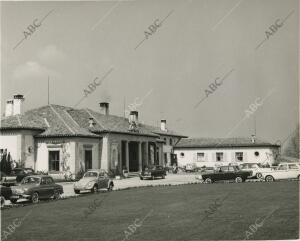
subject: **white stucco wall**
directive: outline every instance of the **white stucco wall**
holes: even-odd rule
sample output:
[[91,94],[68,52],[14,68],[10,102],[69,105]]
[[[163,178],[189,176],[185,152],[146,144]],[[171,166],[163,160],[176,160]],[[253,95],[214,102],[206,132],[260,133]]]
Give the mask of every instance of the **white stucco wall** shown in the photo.
[[[183,166],[189,163],[195,163],[199,167],[204,166],[210,166],[221,165],[231,163],[235,161],[235,152],[243,152],[243,161],[238,163],[249,162],[258,163],[262,163],[266,164],[267,163],[271,164],[275,161],[272,155],[272,149],[263,147],[251,147],[247,148],[223,148],[217,149],[183,148],[176,148],[174,151],[175,154],[177,154],[178,165]],[[216,161],[216,152],[223,152],[223,162]],[[197,161],[197,153],[204,153],[204,161]],[[259,156],[255,156],[255,151],[259,151]],[[184,153],[184,157],[181,156],[181,153]]]
[[[100,168],[99,149],[99,139],[93,138],[94,139],[84,138],[66,138],[62,139],[56,138],[49,138],[38,141],[40,142],[37,145],[36,170],[41,171],[49,171],[49,151],[59,151],[60,163],[61,163],[59,169],[63,172],[62,162],[63,164],[63,158],[65,155],[66,164],[70,169],[73,174],[76,174],[80,169],[80,162],[84,162],[85,150],[92,150],[92,168]],[[63,151],[63,146],[64,144],[65,151]]]
[[34,144],[34,140],[33,136],[37,133],[36,131],[26,130],[4,130],[6,131],[1,131],[0,140],[0,149],[7,149],[8,152],[10,152],[13,161],[14,160],[17,162],[23,162],[26,168],[27,167],[34,168],[34,149],[35,151]]
[[10,132],[12,133],[2,133],[0,137],[0,149],[7,149],[7,152],[10,152],[12,159],[17,161],[17,160],[21,159],[21,151],[18,147],[18,143],[22,142],[21,141],[21,136],[19,133],[15,132]]

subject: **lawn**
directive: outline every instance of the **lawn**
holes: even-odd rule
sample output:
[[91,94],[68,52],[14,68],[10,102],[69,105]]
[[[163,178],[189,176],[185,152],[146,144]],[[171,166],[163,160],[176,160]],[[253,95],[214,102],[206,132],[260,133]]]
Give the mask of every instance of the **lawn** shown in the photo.
[[[125,240],[126,233],[129,240],[151,240],[156,241],[181,240],[241,240],[246,238],[258,240],[267,239],[297,239],[299,235],[299,182],[275,182],[274,183],[202,184],[141,188],[105,193],[82,195],[77,198],[48,202],[3,210],[2,215],[2,233],[15,218],[21,218],[28,214],[23,222],[7,240],[65,240],[119,240]],[[248,228],[256,222],[260,224],[254,231]],[[92,206],[90,212],[86,213],[88,206]],[[137,224],[130,230],[128,226]],[[270,216],[261,222],[266,215]]]

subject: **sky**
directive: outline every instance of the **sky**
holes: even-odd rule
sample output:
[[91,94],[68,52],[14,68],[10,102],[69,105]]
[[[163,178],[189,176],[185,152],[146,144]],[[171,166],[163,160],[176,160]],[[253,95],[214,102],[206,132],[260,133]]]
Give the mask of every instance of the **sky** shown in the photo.
[[49,103],[79,108],[89,108],[99,111],[99,102],[105,101],[110,103],[110,114],[121,115],[135,109],[139,111],[139,120],[157,126],[161,119],[167,119],[167,128],[192,137],[249,137],[256,132],[258,138],[272,142],[283,140],[293,132],[299,120],[299,1],[295,0],[143,0],[128,1],[58,2],[1,2],[1,111],[5,109],[5,102],[15,94],[23,94],[25,98],[24,111],[48,104],[48,77],[49,81]]

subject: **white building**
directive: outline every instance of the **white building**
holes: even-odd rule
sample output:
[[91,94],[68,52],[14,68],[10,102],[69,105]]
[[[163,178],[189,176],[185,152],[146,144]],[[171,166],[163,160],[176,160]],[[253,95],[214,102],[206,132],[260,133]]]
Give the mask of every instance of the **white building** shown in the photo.
[[212,167],[229,164],[229,163],[238,164],[247,162],[254,163],[260,163],[266,165],[267,163],[270,165],[274,163],[274,158],[279,152],[279,145],[272,144],[267,142],[261,141],[252,136],[251,138],[208,138],[186,139],[182,139],[174,148],[174,152],[177,156],[178,164],[180,166],[184,166],[189,163],[195,163],[199,167],[205,166],[208,167]]
[[140,171],[144,166],[151,164],[164,165],[171,163],[171,157],[173,150],[173,145],[185,136],[178,134],[166,128],[166,121],[162,119],[161,128],[139,123],[137,111],[131,111],[129,119],[109,114],[109,103],[104,102],[100,103],[99,113],[88,108],[82,109],[76,109],[69,107],[57,105],[48,105],[33,109],[23,113],[23,105],[24,99],[22,95],[15,95],[13,100],[8,100],[6,106],[5,117],[1,118],[0,135],[1,133],[0,146],[0,152],[7,150],[11,155],[12,159],[23,164],[26,167],[32,168],[36,171],[54,172],[63,172],[68,170],[75,174],[81,169],[100,168],[108,170],[117,170],[121,172],[124,169],[134,172]]

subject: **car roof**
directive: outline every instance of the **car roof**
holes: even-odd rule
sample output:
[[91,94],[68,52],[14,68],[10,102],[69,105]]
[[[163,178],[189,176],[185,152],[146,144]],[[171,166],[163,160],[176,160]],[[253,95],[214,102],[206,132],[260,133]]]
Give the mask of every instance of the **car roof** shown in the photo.
[[48,177],[53,178],[51,176],[47,175],[30,175],[25,177],[38,177],[36,178]]
[[102,169],[89,169],[85,172],[108,172],[106,170]]

